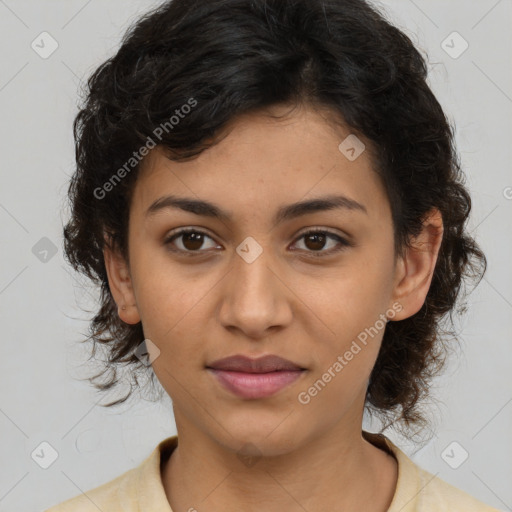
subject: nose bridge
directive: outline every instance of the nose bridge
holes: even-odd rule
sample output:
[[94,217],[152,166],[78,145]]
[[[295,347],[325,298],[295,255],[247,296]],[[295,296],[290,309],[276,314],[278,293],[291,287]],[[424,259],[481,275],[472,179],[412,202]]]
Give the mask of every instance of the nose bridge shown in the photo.
[[237,254],[234,258],[233,265],[233,271],[236,281],[241,285],[245,285],[236,288],[244,293],[244,296],[248,295],[258,295],[262,292],[269,291],[270,281],[270,274],[272,274],[269,268],[272,264],[270,254],[270,249],[265,249],[253,239],[251,238],[241,243],[236,250]]
[[269,327],[285,323],[290,319],[289,308],[286,304],[286,298],[285,289],[276,274],[276,262],[269,249],[265,248],[252,237],[247,237],[237,248],[233,258],[231,271],[227,275],[228,280],[224,293],[220,320],[226,326],[235,326],[249,334],[256,336],[259,331],[263,334]]
[[252,237],[248,237],[236,248],[236,255],[233,259],[233,267],[232,272],[235,285],[232,289],[236,295],[237,303],[242,305],[246,303],[258,302],[258,307],[261,308],[270,306],[269,302],[273,302],[273,296],[276,291],[272,282],[274,274],[269,269],[272,265],[272,258],[268,247],[265,248]]

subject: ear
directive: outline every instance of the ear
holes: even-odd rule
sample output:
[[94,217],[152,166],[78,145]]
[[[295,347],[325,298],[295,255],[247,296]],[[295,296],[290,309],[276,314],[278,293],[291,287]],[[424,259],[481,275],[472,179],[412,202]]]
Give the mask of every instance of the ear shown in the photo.
[[136,303],[131,277],[128,265],[123,257],[116,251],[106,244],[103,250],[104,257],[110,290],[118,307],[118,315],[125,323],[132,324],[137,324],[141,320]]
[[411,239],[411,247],[407,248],[403,257],[398,257],[395,272],[395,278],[393,290],[393,301],[401,304],[402,308],[391,320],[395,321],[407,318],[418,312],[423,305],[430,286],[443,236],[443,225],[442,216],[438,209],[432,209],[425,215],[421,232],[418,236]]

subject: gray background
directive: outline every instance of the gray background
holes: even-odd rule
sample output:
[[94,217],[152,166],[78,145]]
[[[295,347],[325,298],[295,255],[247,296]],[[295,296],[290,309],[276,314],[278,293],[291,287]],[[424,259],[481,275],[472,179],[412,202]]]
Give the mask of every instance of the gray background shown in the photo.
[[[169,398],[158,404],[136,398],[119,409],[109,410],[98,406],[109,398],[98,396],[83,378],[95,368],[87,368],[88,347],[79,343],[87,329],[83,308],[95,309],[96,291],[65,264],[62,255],[62,225],[67,220],[66,190],[75,163],[71,124],[76,113],[79,83],[117,49],[121,36],[131,21],[157,3],[148,0],[72,1],[0,0],[0,55],[1,160],[0,219],[1,230],[0,313],[3,327],[0,363],[0,511],[38,511],[108,481],[140,463],[163,438],[176,433]],[[417,446],[392,433],[387,434],[422,467],[501,510],[512,510],[512,394],[511,377],[512,283],[511,248],[512,178],[511,167],[512,101],[511,0],[414,0],[388,0],[382,3],[391,18],[427,52],[431,65],[430,84],[457,129],[457,142],[474,202],[470,227],[490,260],[486,277],[470,297],[468,313],[459,320],[462,349],[433,387],[435,430],[427,444]],[[56,51],[44,60],[30,45],[45,30],[59,43]],[[45,441],[55,448],[59,457],[45,470],[30,455]],[[450,34],[456,30],[469,44],[467,51],[454,58],[463,42]],[[456,469],[451,468],[463,459],[464,449],[470,456]],[[450,45],[451,57],[441,45]],[[44,49],[52,48],[48,38]]]

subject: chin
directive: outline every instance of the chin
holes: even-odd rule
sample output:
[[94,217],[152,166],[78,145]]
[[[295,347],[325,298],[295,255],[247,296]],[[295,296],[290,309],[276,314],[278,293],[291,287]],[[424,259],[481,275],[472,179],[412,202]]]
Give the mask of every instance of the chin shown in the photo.
[[289,453],[297,448],[301,443],[300,439],[303,438],[291,424],[287,424],[287,420],[283,421],[286,415],[277,419],[273,417],[273,421],[261,422],[253,418],[250,422],[246,421],[239,423],[233,427],[223,422],[227,432],[222,429],[221,435],[221,439],[216,438],[220,444],[242,456],[255,457],[269,457],[283,455]]

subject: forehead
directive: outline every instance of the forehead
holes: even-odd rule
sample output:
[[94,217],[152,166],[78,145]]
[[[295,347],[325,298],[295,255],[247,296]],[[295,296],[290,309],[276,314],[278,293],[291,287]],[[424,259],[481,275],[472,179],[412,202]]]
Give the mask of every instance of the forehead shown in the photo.
[[217,136],[215,144],[190,161],[178,162],[167,159],[162,148],[157,147],[146,157],[136,183],[132,205],[141,215],[156,200],[166,194],[193,196],[223,205],[229,210],[241,214],[254,213],[256,209],[260,215],[274,214],[277,205],[284,204],[328,194],[342,194],[365,205],[370,217],[378,218],[389,213],[389,205],[380,178],[373,168],[370,145],[361,137],[356,137],[342,121],[328,113],[307,108],[294,109],[291,113],[289,107],[275,106],[264,111],[242,115],[230,121]]

